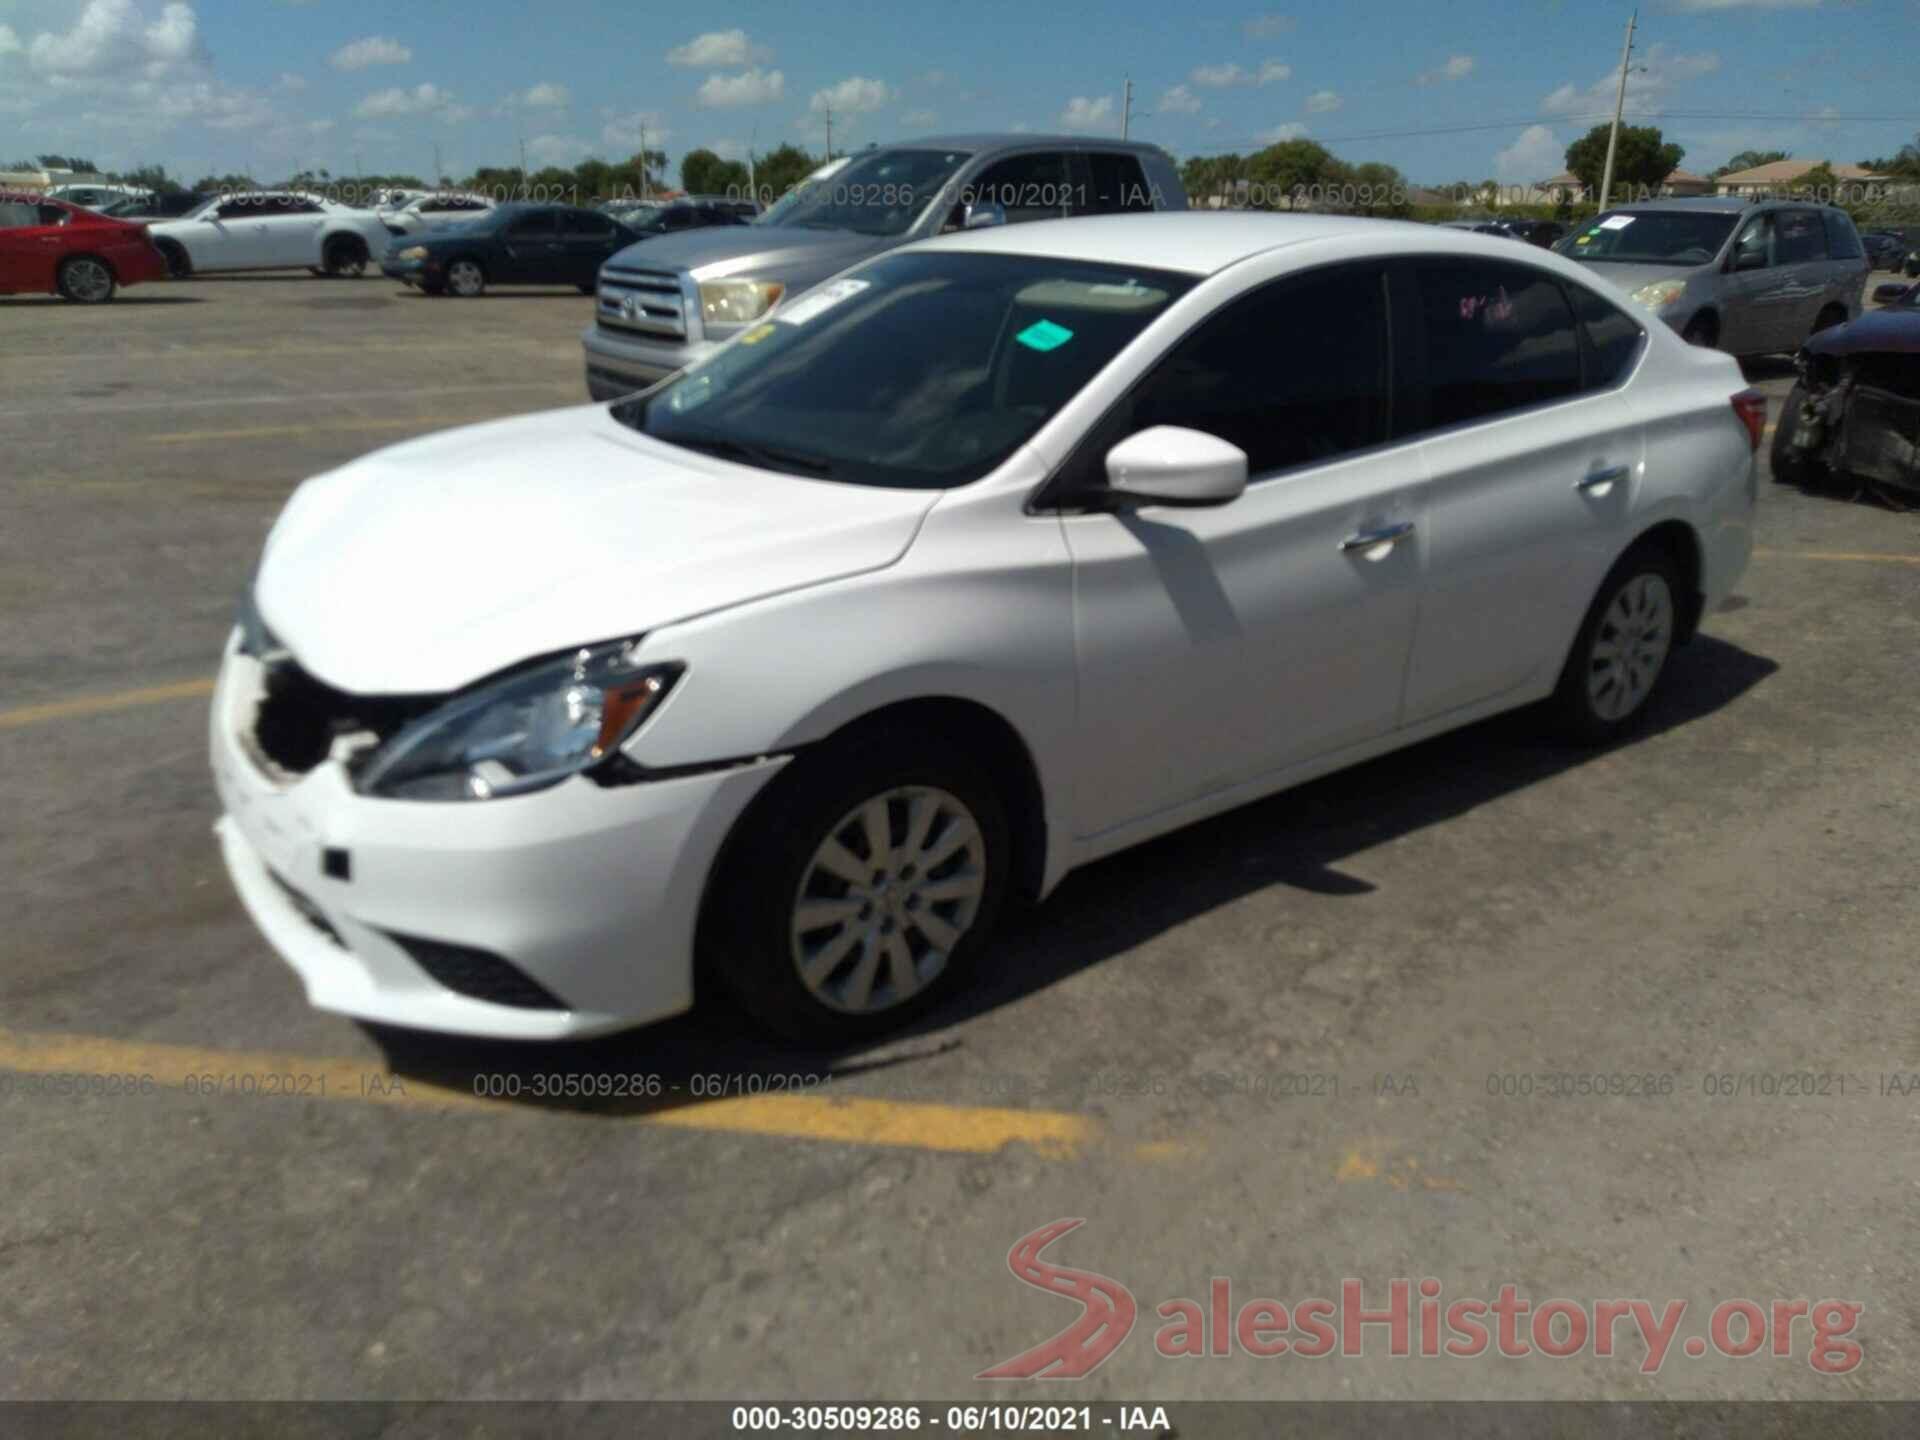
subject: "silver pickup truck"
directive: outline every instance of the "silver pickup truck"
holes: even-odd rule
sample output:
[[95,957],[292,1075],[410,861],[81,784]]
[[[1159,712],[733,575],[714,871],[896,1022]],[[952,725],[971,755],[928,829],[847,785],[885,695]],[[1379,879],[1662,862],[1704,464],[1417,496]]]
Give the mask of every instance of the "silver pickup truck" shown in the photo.
[[583,334],[587,387],[597,401],[642,389],[689,365],[790,299],[857,262],[907,243],[967,226],[1085,215],[1187,209],[1185,194],[1172,158],[1153,145],[1065,136],[978,135],[941,137],[866,151],[822,168],[749,226],[706,229],[648,239],[616,254],[600,270],[595,321]]

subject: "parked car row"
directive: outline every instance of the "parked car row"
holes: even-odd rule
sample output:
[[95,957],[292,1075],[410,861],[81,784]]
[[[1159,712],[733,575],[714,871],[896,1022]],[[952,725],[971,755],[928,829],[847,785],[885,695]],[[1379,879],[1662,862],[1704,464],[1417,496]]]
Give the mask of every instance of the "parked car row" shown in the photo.
[[166,266],[144,225],[111,218],[77,205],[35,193],[0,193],[0,294],[57,294],[76,304],[100,304],[111,300],[119,288],[166,278]]
[[1478,220],[1460,220],[1439,222],[1443,228],[1459,229],[1517,239],[1549,249],[1566,235],[1566,227],[1554,221],[1524,218],[1490,218]]

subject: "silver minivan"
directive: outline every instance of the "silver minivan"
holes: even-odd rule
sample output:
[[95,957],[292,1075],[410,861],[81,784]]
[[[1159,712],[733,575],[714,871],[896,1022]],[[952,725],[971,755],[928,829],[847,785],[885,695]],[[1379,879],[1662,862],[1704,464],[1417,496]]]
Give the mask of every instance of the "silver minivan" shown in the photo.
[[1870,266],[1850,217],[1840,208],[1803,202],[1713,197],[1700,199],[1652,201],[1610,210],[1577,229],[1554,248],[1585,264],[1694,343],[1739,355],[1795,352],[1811,333],[1859,317]]

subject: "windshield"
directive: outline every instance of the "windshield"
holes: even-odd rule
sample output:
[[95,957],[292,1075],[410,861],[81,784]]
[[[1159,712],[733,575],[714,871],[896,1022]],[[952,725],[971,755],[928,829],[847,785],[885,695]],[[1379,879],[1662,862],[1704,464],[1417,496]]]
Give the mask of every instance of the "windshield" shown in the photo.
[[622,423],[663,441],[790,474],[891,488],[942,489],[968,483],[997,467],[1194,282],[1192,276],[1034,257],[937,252],[891,255],[806,293],[676,380],[611,410]]
[[659,223],[664,215],[663,207],[651,205],[609,207],[605,213],[618,222],[636,230],[652,228]]
[[826,176],[810,176],[756,222],[813,229],[844,230],[875,236],[902,235],[970,155],[963,151],[891,149],[860,156]]
[[1568,237],[1560,249],[1577,260],[1630,263],[1671,263],[1683,265],[1704,265],[1713,261],[1739,218],[1738,213],[1658,211],[1610,211]]

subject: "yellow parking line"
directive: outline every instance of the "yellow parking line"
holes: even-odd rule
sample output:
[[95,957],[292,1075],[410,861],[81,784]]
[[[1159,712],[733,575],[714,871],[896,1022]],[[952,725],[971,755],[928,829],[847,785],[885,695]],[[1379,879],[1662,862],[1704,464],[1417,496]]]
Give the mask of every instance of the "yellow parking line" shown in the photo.
[[184,699],[205,697],[212,693],[215,684],[209,678],[164,685],[0,711],[0,730],[20,728],[50,721],[91,715]]
[[1862,552],[1808,552],[1755,548],[1755,557],[1796,559],[1814,561],[1894,564],[1908,566],[1920,566],[1920,555]]
[[[400,1075],[365,1061],[124,1041],[95,1036],[0,1031],[0,1070],[39,1076],[69,1077],[78,1093],[123,1094],[146,1085],[238,1099],[264,1097],[346,1101],[430,1111],[532,1112],[525,1104]],[[1066,1112],[941,1105],[788,1093],[753,1095],[675,1104],[622,1119],[641,1125],[961,1153],[991,1153],[1013,1143],[1025,1143],[1048,1158],[1066,1158],[1097,1137],[1095,1122]]]
[[336,420],[297,424],[161,433],[147,438],[144,443],[161,444],[184,444],[242,439],[297,436],[321,432],[353,432],[400,429],[432,429],[472,424],[499,416],[468,416]]

